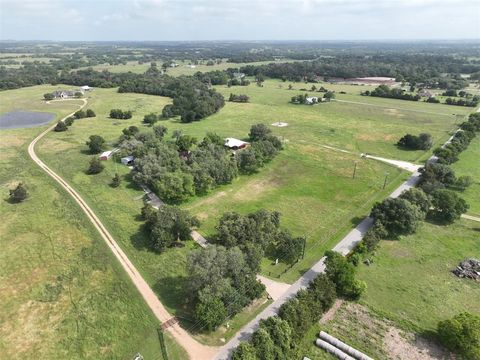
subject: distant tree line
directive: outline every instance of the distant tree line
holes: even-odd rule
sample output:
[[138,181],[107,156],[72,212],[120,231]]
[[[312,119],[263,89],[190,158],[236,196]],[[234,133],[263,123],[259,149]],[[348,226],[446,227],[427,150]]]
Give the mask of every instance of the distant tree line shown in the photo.
[[391,98],[404,100],[417,101],[421,99],[420,95],[416,94],[412,94],[406,93],[403,89],[399,88],[390,88],[386,85],[380,85],[375,89],[371,91],[368,90],[361,93],[361,95],[368,96],[378,97]]

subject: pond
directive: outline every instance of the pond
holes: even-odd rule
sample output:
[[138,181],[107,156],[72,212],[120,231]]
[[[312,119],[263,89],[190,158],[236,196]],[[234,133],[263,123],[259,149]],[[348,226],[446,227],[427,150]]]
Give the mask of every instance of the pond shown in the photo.
[[0,129],[28,128],[48,124],[56,115],[52,113],[39,112],[19,111],[14,111],[0,115]]

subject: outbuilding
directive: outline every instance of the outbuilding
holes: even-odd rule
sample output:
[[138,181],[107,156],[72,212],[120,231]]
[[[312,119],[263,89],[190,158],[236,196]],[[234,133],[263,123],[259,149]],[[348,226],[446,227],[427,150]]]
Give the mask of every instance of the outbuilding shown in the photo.
[[104,161],[109,160],[109,159],[111,156],[113,152],[114,151],[106,151],[102,153],[99,157],[100,160]]
[[249,145],[249,143],[238,139],[232,138],[226,138],[225,141],[225,147],[227,147],[232,150],[235,150],[242,149]]
[[89,91],[93,90],[93,88],[87,85],[83,86],[80,88],[84,91]]
[[134,157],[132,156],[129,156],[121,158],[121,163],[127,166],[132,166],[134,161]]

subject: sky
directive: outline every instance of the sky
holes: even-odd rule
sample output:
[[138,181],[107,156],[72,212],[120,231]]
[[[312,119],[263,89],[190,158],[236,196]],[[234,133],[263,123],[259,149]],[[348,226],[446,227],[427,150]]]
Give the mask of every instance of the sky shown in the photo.
[[401,40],[424,39],[480,39],[480,0],[222,0],[8,0],[0,0],[0,40],[60,40],[64,41],[137,40],[166,41],[191,40]]

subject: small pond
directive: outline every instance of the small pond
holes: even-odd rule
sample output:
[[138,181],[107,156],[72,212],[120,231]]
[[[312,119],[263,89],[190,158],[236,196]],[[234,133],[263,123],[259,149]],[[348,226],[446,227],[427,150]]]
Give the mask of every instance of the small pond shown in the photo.
[[19,111],[14,111],[0,115],[0,129],[28,128],[48,124],[56,115],[52,113],[39,112]]

